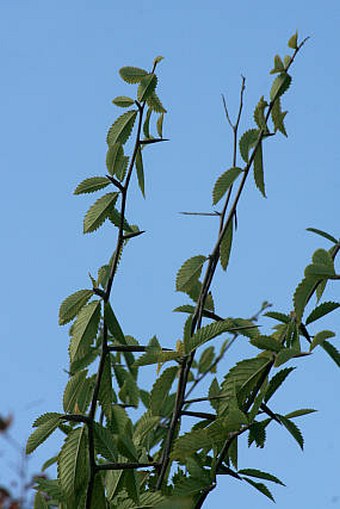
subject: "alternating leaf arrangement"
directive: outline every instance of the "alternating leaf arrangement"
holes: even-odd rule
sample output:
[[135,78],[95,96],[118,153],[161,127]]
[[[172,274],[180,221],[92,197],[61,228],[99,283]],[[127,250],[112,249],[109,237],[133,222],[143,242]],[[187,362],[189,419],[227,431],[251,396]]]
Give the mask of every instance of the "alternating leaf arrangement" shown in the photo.
[[[84,217],[84,233],[94,232],[108,220],[117,231],[116,243],[110,260],[99,268],[97,277],[90,275],[90,287],[76,291],[64,300],[60,307],[59,324],[70,324],[69,377],[63,396],[63,412],[44,414],[35,421],[34,430],[27,443],[27,452],[31,453],[58,429],[63,434],[64,440],[59,455],[46,461],[45,468],[57,463],[57,479],[37,478],[35,508],[94,509],[180,508],[200,509],[222,475],[245,482],[270,499],[275,500],[266,483],[284,485],[275,475],[244,465],[246,458],[239,456],[238,447],[243,435],[247,436],[249,446],[265,447],[270,427],[277,425],[287,431],[302,450],[304,443],[303,436],[294,419],[315,412],[308,408],[295,409],[283,415],[276,410],[275,396],[296,367],[288,364],[321,348],[340,366],[340,354],[330,341],[335,335],[334,331],[314,329],[316,322],[340,307],[338,302],[320,301],[329,281],[339,279],[334,263],[340,248],[340,242],[330,234],[314,228],[308,229],[331,243],[331,249],[317,249],[294,295],[292,312],[266,311],[270,305],[265,301],[255,316],[244,318],[217,312],[210,288],[219,262],[225,271],[230,262],[237,223],[237,209],[249,174],[253,173],[256,187],[266,197],[263,158],[263,146],[267,138],[280,133],[286,136],[285,118],[287,112],[282,110],[281,99],[291,84],[290,68],[304,43],[294,34],[287,45],[294,51],[283,59],[276,54],[271,74],[276,75],[267,101],[262,95],[252,115],[256,125],[239,136],[245,81],[242,77],[239,111],[235,124],[231,121],[224,97],[225,115],[235,137],[231,166],[223,170],[213,187],[212,204],[222,208],[210,214],[218,219],[216,241],[210,253],[194,255],[182,264],[176,276],[176,290],[185,294],[190,300],[174,310],[187,314],[182,337],[173,349],[162,348],[156,335],[145,345],[125,333],[110,302],[113,283],[125,245],[144,232],[126,218],[128,191],[134,173],[141,192],[145,197],[144,151],[150,146],[163,141],[163,124],[166,111],[157,93],[158,78],[155,71],[163,57],[155,58],[151,71],[135,67],[123,67],[119,73],[124,82],[136,87],[135,98],[121,95],[113,99],[114,106],[128,109],[116,119],[107,134],[106,172],[86,179],[75,188],[76,195],[105,191],[90,207]],[[224,359],[228,351],[241,335],[254,347],[254,356],[240,361],[226,372]],[[157,375],[153,387],[142,387],[138,379],[139,369],[156,364]],[[266,317],[276,320],[272,332],[264,334],[257,321],[265,312]],[[204,396],[193,397],[204,379],[208,388]],[[314,308],[308,311],[314,297],[318,300]],[[106,192],[113,185],[114,191]]]

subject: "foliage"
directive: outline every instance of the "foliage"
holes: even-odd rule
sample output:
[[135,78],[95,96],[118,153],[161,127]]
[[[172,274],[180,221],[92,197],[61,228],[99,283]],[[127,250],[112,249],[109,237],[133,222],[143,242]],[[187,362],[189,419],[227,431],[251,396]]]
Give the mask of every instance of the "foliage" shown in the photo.
[[[266,197],[263,152],[266,139],[280,133],[286,136],[285,116],[281,102],[292,82],[290,69],[305,40],[299,42],[295,33],[287,43],[293,54],[282,58],[276,54],[271,74],[276,75],[267,100],[262,95],[254,111],[254,127],[239,135],[244,89],[242,80],[240,105],[236,123],[232,123],[225,103],[226,116],[235,136],[233,164],[218,177],[212,192],[212,206],[221,203],[216,241],[211,253],[194,255],[182,264],[176,276],[176,289],[192,299],[175,310],[187,314],[183,335],[172,350],[163,348],[155,336],[145,345],[125,333],[110,303],[113,283],[125,245],[144,232],[130,223],[126,213],[130,180],[135,176],[141,192],[145,196],[145,155],[152,146],[165,141],[163,130],[166,111],[157,93],[158,79],[156,72],[163,57],[156,58],[150,71],[135,67],[125,67],[120,70],[122,80],[136,87],[135,99],[121,94],[113,100],[114,105],[127,110],[115,120],[107,135],[107,174],[86,178],[75,189],[75,195],[97,192],[112,186],[115,190],[101,195],[90,207],[84,218],[84,233],[95,232],[108,219],[116,229],[116,244],[109,262],[99,268],[97,279],[91,276],[91,288],[78,290],[62,302],[59,315],[60,326],[71,322],[69,354],[70,359],[69,378],[63,397],[63,413],[48,412],[34,422],[35,430],[27,441],[27,452],[31,453],[58,429],[64,436],[63,444],[56,458],[47,461],[48,466],[57,461],[57,479],[37,479],[35,508],[83,509],[201,508],[221,476],[228,476],[247,483],[270,499],[275,500],[267,483],[284,484],[274,475],[252,467],[238,468],[246,460],[238,454],[239,441],[248,436],[248,446],[264,447],[272,425],[280,424],[303,449],[303,434],[293,420],[315,410],[302,408],[283,415],[276,410],[272,400],[296,367],[286,364],[322,349],[340,366],[340,354],[331,342],[334,331],[310,329],[310,325],[339,308],[339,303],[320,300],[329,280],[339,279],[334,263],[340,244],[332,235],[314,228],[309,229],[331,243],[331,249],[317,249],[294,293],[292,311],[289,315],[276,310],[265,314],[275,322],[270,333],[261,335],[257,322],[258,316],[269,306],[266,302],[253,317],[221,316],[216,313],[211,286],[219,261],[224,270],[228,268],[237,221],[237,208],[250,173],[261,194]],[[242,360],[226,372],[216,374],[226,353],[240,334],[255,348],[253,357]],[[139,380],[139,371],[156,364],[157,378],[151,389],[142,386]],[[211,380],[206,396],[198,398],[188,397],[209,376]],[[184,416],[195,424],[183,431]],[[224,340],[217,353],[217,337]],[[204,405],[204,411],[197,410],[199,402]],[[318,303],[310,310],[314,297]]]

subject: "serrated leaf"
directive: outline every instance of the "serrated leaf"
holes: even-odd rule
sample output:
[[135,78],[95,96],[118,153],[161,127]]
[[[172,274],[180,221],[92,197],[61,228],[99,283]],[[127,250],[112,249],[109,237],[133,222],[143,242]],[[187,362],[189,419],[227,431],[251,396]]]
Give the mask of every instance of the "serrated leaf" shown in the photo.
[[224,233],[220,246],[220,262],[223,269],[224,270],[226,270],[229,263],[230,256],[231,252],[233,237],[233,221],[230,221],[225,233]]
[[104,318],[105,322],[107,325],[110,332],[115,340],[119,343],[123,345],[127,343],[126,342],[124,334],[118,321],[109,302],[106,302],[104,306]]
[[264,398],[265,403],[266,401],[267,403],[270,399],[282,384],[288,376],[295,368],[293,367],[288,367],[290,368],[285,368],[276,373],[269,382],[269,383],[266,390],[266,394]]
[[287,134],[284,123],[285,116],[286,116],[288,112],[287,111],[283,112],[281,108],[281,100],[282,99],[278,98],[274,101],[273,106],[271,112],[271,116],[274,126],[274,132],[279,131],[285,136],[287,137]]
[[200,346],[214,338],[226,332],[237,331],[237,329],[234,324],[232,320],[228,319],[223,320],[209,324],[201,328],[194,334],[191,337],[185,344],[186,352],[188,354]]
[[276,359],[274,365],[276,367],[278,367],[283,364],[300,354],[300,351],[295,348],[284,348],[277,354]]
[[131,134],[132,130],[134,126],[137,114],[137,110],[131,110],[126,112],[116,119],[114,123],[110,128],[107,135],[107,145],[111,146],[117,143],[124,145],[129,138]]
[[269,473],[256,469],[243,469],[238,471],[239,474],[242,474],[248,476],[262,479],[279,484],[283,486],[285,486],[283,482],[275,476]]
[[108,421],[111,422],[112,418],[112,412],[113,404],[117,402],[117,398],[112,386],[112,382],[111,361],[110,356],[106,356],[105,360],[104,365],[100,387],[98,397],[98,401],[101,406],[103,412]]
[[114,436],[110,430],[95,422],[93,426],[94,437],[94,441],[96,453],[101,455],[102,457],[111,462],[117,461],[117,456],[118,452],[117,445],[117,440],[115,440],[116,434]]
[[58,462],[58,476],[60,480],[61,487],[66,496],[71,499],[78,498],[80,493],[86,490],[88,477],[88,461],[87,438],[87,431],[85,426],[83,427],[74,429],[68,434],[60,452]]
[[97,177],[94,177],[88,178],[82,181],[76,188],[74,192],[75,195],[85,194],[87,193],[91,193],[106,187],[110,184],[109,180],[105,177],[95,176]]
[[257,129],[250,129],[244,133],[240,139],[239,143],[239,147],[241,155],[244,161],[247,163],[249,159],[249,153],[250,149],[254,147],[258,139],[259,134],[259,130]]
[[89,233],[94,231],[98,229],[104,222],[109,216],[111,210],[114,206],[116,202],[118,197],[118,193],[114,192],[115,193],[108,193],[103,196],[96,201],[89,209],[86,214],[84,219],[83,228],[84,233]]
[[340,353],[332,344],[327,341],[324,341],[321,346],[338,366],[340,367]]
[[268,312],[263,315],[274,319],[283,323],[289,323],[291,319],[289,315],[277,312],[271,311],[273,312]]
[[158,96],[155,91],[148,96],[146,101],[149,108],[158,113],[166,113],[166,110],[162,104]]
[[27,441],[26,448],[26,454],[30,454],[50,436],[56,429],[60,423],[60,417],[63,415],[59,413],[45,413],[40,418],[35,421],[34,426],[38,428],[31,434]]
[[64,325],[74,319],[82,308],[88,301],[93,295],[93,290],[80,290],[72,294],[65,299],[62,303],[59,310],[59,325]]
[[195,307],[191,305],[181,305],[183,306],[179,306],[172,311],[175,312],[181,312],[186,313],[193,314],[195,310]]
[[58,456],[53,456],[44,462],[41,468],[42,473],[43,472],[49,468],[51,466],[57,462]]
[[107,501],[106,501],[104,485],[103,481],[103,477],[101,473],[97,473],[95,477],[94,482],[92,496],[91,509],[107,509]]
[[315,278],[304,278],[297,287],[295,291],[293,299],[294,303],[294,309],[297,321],[300,322],[302,318],[304,311],[310,296],[314,288],[315,284]]
[[256,445],[256,446],[260,448],[263,448],[265,444],[266,436],[266,425],[268,424],[269,420],[267,421],[255,422],[250,425],[249,429],[248,444],[248,448],[254,441]]
[[286,416],[284,417],[289,419],[298,417],[306,415],[317,412],[317,410],[313,409],[300,409],[291,412],[285,415]]
[[228,429],[222,425],[221,421],[216,421],[211,425],[203,429],[195,429],[179,437],[175,442],[171,457],[176,460],[185,461],[187,457],[200,450],[201,449],[209,450],[216,445],[222,445],[225,440]]
[[310,346],[310,351],[312,351],[317,345],[321,345],[327,339],[332,338],[330,337],[335,337],[335,333],[331,331],[327,330],[325,330],[320,332],[315,335]]
[[264,495],[274,502],[275,502],[275,500],[269,489],[268,490],[267,486],[262,483],[256,482],[249,478],[245,477],[243,477],[244,480],[252,486],[259,491]]
[[202,255],[198,255],[193,257],[186,260],[179,270],[176,277],[176,291],[180,291],[185,292],[192,286],[194,282],[198,280],[201,274],[202,268],[206,260],[206,257]]
[[82,343],[86,343],[93,340],[97,333],[99,324],[101,304],[99,299],[88,304],[82,308],[72,328],[72,339],[70,345],[70,355],[72,362],[76,359],[82,347]]
[[86,411],[91,399],[92,394],[92,390],[94,386],[93,380],[87,379],[87,370],[83,370],[73,375],[69,380],[65,388],[63,398],[63,407],[65,413],[76,413],[78,412],[84,414]]
[[303,436],[300,430],[295,423],[290,420],[282,415],[278,415],[279,418],[281,422],[297,442],[302,450],[303,450],[304,441]]
[[144,102],[154,91],[156,89],[157,83],[157,77],[154,73],[150,73],[142,78],[139,85],[137,93],[137,97],[140,102]]
[[128,83],[131,84],[139,83],[148,73],[146,70],[140,68],[129,66],[127,66],[120,69],[119,72],[120,75],[123,80]]
[[151,138],[150,131],[150,119],[152,114],[152,110],[148,109],[146,115],[143,125],[143,133],[146,139],[147,137],[147,139]]
[[145,198],[145,189],[144,172],[142,154],[141,148],[139,146],[138,148],[135,163],[137,176],[139,187],[144,198]]
[[276,77],[272,85],[270,93],[270,97],[271,101],[275,101],[278,97],[280,97],[287,91],[290,86],[292,80],[291,76],[288,73],[284,72],[282,73]]
[[291,49],[296,49],[298,48],[297,37],[298,39],[298,34],[296,31],[290,38],[288,42],[288,47],[293,48]]
[[290,64],[292,59],[291,56],[287,55],[284,58],[284,68],[287,69]]
[[311,228],[307,228],[306,230],[314,233],[322,237],[327,239],[332,242],[336,244],[338,243],[338,240],[334,237],[326,232],[322,231],[322,230],[310,227]]
[[106,164],[109,174],[113,176],[116,175],[121,182],[124,178],[127,169],[128,161],[128,157],[124,156],[124,151],[122,145],[118,143],[115,143],[108,148],[106,158]]
[[315,263],[307,266],[304,273],[306,277],[314,277],[318,279],[327,279],[335,275],[335,272],[334,267],[330,267],[320,263],[320,264]]
[[257,187],[260,191],[264,198],[265,196],[266,198],[265,190],[264,175],[263,160],[262,143],[260,142],[257,147],[254,158],[254,177],[255,183]]
[[215,358],[215,354],[214,347],[212,346],[204,350],[199,360],[198,365],[198,372],[203,373],[207,372],[213,362]]
[[159,425],[160,420],[159,416],[155,416],[151,415],[149,411],[148,411],[142,415],[140,419],[136,423],[133,435],[133,440],[137,447],[143,444],[143,442],[147,437],[150,432],[154,432],[155,428]]
[[230,186],[231,187],[237,178],[243,171],[241,168],[236,167],[232,167],[223,173],[217,180],[214,187],[213,192],[213,205],[216,205],[225,194]]
[[160,138],[163,138],[163,129],[164,113],[161,113],[158,118],[157,121],[156,125],[157,129],[157,132]]
[[123,107],[124,108],[129,107],[133,105],[135,101],[131,98],[126,96],[118,96],[112,100],[112,103],[119,107]]
[[259,128],[262,129],[267,130],[265,116],[265,108],[268,107],[268,103],[264,100],[264,96],[262,96],[259,101],[254,111],[254,120]]
[[[108,218],[117,228],[121,228],[121,215],[119,211],[114,207],[109,211]],[[124,216],[123,225],[123,230],[130,233],[134,231],[134,229],[133,231],[134,226],[129,224],[125,217]]]
[[281,343],[274,338],[270,336],[263,336],[263,335],[255,338],[251,340],[251,344],[257,348],[261,349],[262,350],[267,350],[275,352],[279,352],[283,347]]
[[168,395],[175,378],[178,372],[178,367],[170,367],[166,369],[156,381],[153,386],[150,395],[150,410],[154,416],[160,415],[161,409]]

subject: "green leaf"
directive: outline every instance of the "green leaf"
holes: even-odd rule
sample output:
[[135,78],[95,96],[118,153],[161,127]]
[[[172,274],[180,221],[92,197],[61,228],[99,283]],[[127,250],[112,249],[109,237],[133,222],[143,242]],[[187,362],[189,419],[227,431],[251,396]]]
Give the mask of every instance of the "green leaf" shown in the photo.
[[[115,208],[112,208],[110,212],[109,211],[108,219],[118,228],[122,227],[121,226],[121,215],[119,211]],[[124,218],[123,223],[123,230],[130,233],[134,231],[133,229],[133,225],[130,225],[126,219],[127,218]]]
[[306,415],[317,412],[317,410],[313,409],[298,409],[300,410],[296,410],[285,415],[285,418],[289,418],[289,419],[298,417]]
[[138,89],[137,93],[137,97],[140,102],[144,102],[154,91],[156,89],[157,83],[157,76],[153,73],[151,73],[141,79]]
[[80,353],[82,348],[82,344],[92,341],[96,336],[99,324],[101,304],[99,299],[88,304],[82,308],[72,328],[72,339],[70,345],[70,357],[73,362],[76,359]]
[[103,477],[102,473],[98,473],[95,477],[94,482],[92,496],[91,509],[107,509],[107,504],[105,495],[105,491],[103,481]]
[[150,410],[154,416],[160,415],[162,407],[168,395],[175,378],[178,372],[178,367],[174,366],[166,369],[156,381],[153,386],[150,395]]
[[309,227],[311,228],[307,228],[306,230],[314,233],[322,237],[327,239],[332,242],[336,244],[338,243],[338,240],[334,237],[326,232],[323,231],[319,229],[313,228]]
[[220,335],[226,332],[233,332],[238,330],[234,325],[232,320],[228,319],[223,320],[209,324],[201,328],[193,335],[191,337],[185,346],[186,348],[186,353],[188,354],[203,344]]
[[318,279],[327,279],[333,276],[335,273],[334,267],[330,267],[323,264],[310,264],[305,268],[305,272],[304,272],[306,277],[314,277]]
[[267,350],[275,352],[279,352],[283,347],[281,343],[274,338],[270,336],[263,336],[263,335],[252,339],[251,342],[252,345],[262,350]]
[[302,450],[303,450],[304,442],[303,436],[300,430],[296,425],[296,424],[287,418],[281,415],[278,415],[279,418],[281,422],[297,442]]
[[268,107],[268,103],[264,100],[264,96],[262,96],[259,101],[255,109],[254,114],[254,120],[259,128],[259,129],[263,129],[266,131],[267,129],[265,117],[265,108]]
[[216,420],[213,424],[203,429],[195,429],[179,437],[175,442],[171,457],[175,460],[184,461],[195,452],[205,448],[205,453],[213,447],[222,445],[225,439],[229,429],[223,425],[221,420]]
[[97,453],[107,460],[111,462],[117,462],[117,455],[118,451],[117,446],[117,440],[114,439],[115,435],[108,429],[97,423],[94,423],[93,427],[95,448]]
[[143,414],[136,424],[133,435],[133,440],[137,447],[138,447],[148,441],[148,437],[149,433],[154,433],[155,429],[159,424],[160,420],[159,416],[152,416],[148,410],[147,412]]
[[104,303],[104,318],[105,322],[107,325],[110,332],[115,340],[119,343],[123,345],[127,344],[126,343],[126,340],[124,334],[118,321],[109,302]]
[[128,66],[120,69],[119,72],[120,75],[123,80],[128,83],[131,84],[139,83],[148,73],[146,70],[140,68]]
[[123,107],[124,108],[129,107],[133,105],[135,101],[131,98],[126,96],[118,96],[112,100],[112,103],[119,107]]
[[315,285],[315,278],[304,278],[301,282],[297,287],[295,291],[293,299],[294,303],[294,308],[296,316],[297,321],[300,322],[302,318],[304,311]]
[[243,477],[244,480],[252,486],[259,491],[264,495],[274,502],[275,502],[275,500],[273,496],[267,487],[267,486],[262,483],[256,482],[249,478],[245,477]]
[[236,167],[232,167],[223,173],[217,180],[214,187],[213,192],[213,205],[216,205],[225,194],[227,191],[233,184],[237,178],[243,171],[241,168]]
[[152,110],[148,109],[146,115],[143,125],[143,133],[146,139],[147,137],[147,139],[151,138],[150,131],[150,119],[152,114]]
[[112,193],[108,193],[103,196],[96,201],[89,209],[86,214],[84,219],[83,228],[84,233],[89,233],[94,231],[98,229],[104,222],[109,216],[111,210],[114,206],[116,202],[118,197],[118,193],[114,192]]
[[276,359],[274,365],[276,367],[278,367],[283,364],[294,358],[300,354],[301,354],[301,352],[295,348],[284,348],[277,354]]
[[135,361],[134,366],[143,366],[153,364],[163,363],[172,360],[177,360],[181,357],[180,353],[176,352],[170,352],[162,351],[161,347],[156,337],[155,337],[150,340],[148,345],[144,354]]
[[274,131],[280,131],[283,135],[287,137],[287,134],[284,123],[284,119],[288,112],[287,111],[283,112],[281,108],[281,102],[280,98],[278,98],[274,101],[273,106],[271,112],[271,116],[274,126]]
[[65,388],[63,398],[63,407],[65,413],[79,413],[84,414],[86,411],[91,399],[92,393],[94,386],[94,381],[86,378],[87,376],[87,370],[84,370],[77,373],[70,378]]
[[85,491],[87,486],[89,468],[88,467],[87,433],[87,428],[84,425],[83,427],[74,429],[68,434],[60,452],[58,462],[58,476],[60,480],[61,487],[66,496],[71,499],[78,498],[80,493]]
[[38,428],[30,435],[27,441],[26,448],[26,454],[30,454],[40,445],[53,433],[60,423],[60,417],[63,415],[59,413],[46,413],[34,422],[33,426]]
[[321,345],[327,339],[332,338],[330,337],[335,337],[335,333],[331,331],[327,330],[323,330],[315,335],[310,346],[310,351],[312,351],[317,345]]
[[59,310],[59,325],[64,325],[74,319],[82,308],[88,301],[93,295],[93,290],[79,290],[66,298],[62,303]]
[[243,134],[239,142],[239,147],[241,155],[244,161],[247,163],[249,159],[249,153],[250,149],[254,147],[258,139],[259,135],[259,130],[257,129],[250,129]]
[[287,55],[284,58],[284,67],[286,71],[291,62],[292,58],[291,56]]
[[91,193],[106,187],[109,185],[110,181],[105,177],[96,176],[96,177],[87,178],[80,183],[75,190],[74,193],[76,195]]
[[105,360],[104,365],[100,387],[98,397],[99,404],[101,405],[104,415],[110,423],[112,419],[112,412],[113,404],[118,400],[112,386],[112,380],[111,361],[110,356],[106,356]]
[[136,168],[138,183],[143,196],[145,199],[145,189],[144,172],[142,154],[141,148],[139,147],[138,147],[135,164]]
[[280,56],[279,55],[275,55],[274,58],[274,67],[270,72],[270,74],[280,73],[280,72],[284,71],[284,65]]
[[262,143],[260,142],[257,147],[254,158],[254,177],[255,183],[257,187],[260,191],[264,198],[265,196],[266,198],[265,190],[264,175],[263,160]]
[[157,121],[156,125],[157,129],[157,132],[160,138],[163,138],[163,129],[164,113],[161,113],[158,118]]
[[248,448],[254,441],[256,445],[256,446],[260,448],[263,448],[265,444],[266,436],[266,429],[265,429],[270,420],[269,418],[268,420],[259,422],[254,421],[249,428],[248,444]]
[[283,482],[275,476],[269,473],[261,471],[257,469],[243,469],[238,471],[239,474],[242,474],[248,476],[262,479],[273,482],[280,485],[285,486]]
[[207,258],[202,255],[198,255],[186,260],[179,270],[176,277],[176,291],[180,291],[185,292],[198,280],[201,274],[202,268]]
[[212,346],[204,350],[199,360],[198,365],[198,370],[200,373],[204,373],[208,371],[215,358],[215,354],[214,347]]
[[268,402],[274,394],[282,384],[288,376],[295,368],[294,367],[290,367],[288,368],[284,368],[275,374],[270,381],[266,390],[266,394],[264,398],[264,402]]
[[296,49],[298,48],[297,37],[298,39],[298,34],[296,31],[290,38],[288,42],[288,47],[289,47],[295,50]]
[[149,108],[158,113],[166,113],[166,109],[165,109],[155,91],[148,96],[146,101]]
[[39,476],[35,476],[34,481],[38,489],[53,499],[59,502],[63,501],[64,498],[60,487],[60,484],[59,480],[53,480],[44,478]]
[[340,353],[332,344],[327,341],[324,341],[321,346],[337,365],[338,366],[340,367]]
[[220,246],[220,262],[223,269],[224,270],[226,270],[229,263],[230,256],[231,252],[233,237],[233,221],[230,221],[228,226],[223,236]]
[[123,147],[120,143],[115,143],[108,148],[106,158],[106,164],[109,174],[113,176],[116,175],[119,180],[122,181],[126,173],[128,162],[128,157],[124,155]]
[[193,314],[195,310],[195,306],[189,305],[183,305],[174,309],[173,312],[181,312],[186,313]]
[[34,509],[49,509],[49,507],[45,498],[40,492],[37,492],[35,496],[34,503]]
[[209,484],[209,480],[205,480],[193,477],[183,477],[178,482],[174,484],[173,495],[176,497],[182,497],[196,493],[200,492],[203,488]]
[[131,134],[132,130],[134,126],[137,114],[137,110],[131,110],[126,112],[116,119],[114,123],[110,128],[107,135],[107,145],[111,146],[117,143],[124,145],[129,138]]
[[270,93],[270,97],[271,101],[275,101],[279,97],[280,97],[287,91],[290,86],[292,80],[291,76],[288,73],[284,72],[279,75],[276,78],[273,83]]
[[263,315],[274,319],[281,322],[285,323],[289,323],[291,319],[289,315],[277,312],[271,311],[273,312],[268,312]]

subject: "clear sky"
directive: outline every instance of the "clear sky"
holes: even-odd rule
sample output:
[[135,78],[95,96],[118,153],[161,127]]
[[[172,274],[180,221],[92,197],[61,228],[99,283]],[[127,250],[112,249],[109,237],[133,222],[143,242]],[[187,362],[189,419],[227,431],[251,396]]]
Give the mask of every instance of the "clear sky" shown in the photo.
[[[118,79],[117,70],[124,65],[150,66],[154,57],[161,54],[159,93],[169,113],[165,123],[165,134],[171,141],[151,149],[146,160],[146,202],[134,189],[129,214],[147,233],[127,249],[113,295],[114,306],[126,332],[145,342],[156,333],[165,346],[171,346],[181,334],[183,319],[170,311],[186,299],[174,291],[175,273],[184,260],[196,254],[208,253],[215,239],[214,219],[179,216],[181,210],[211,210],[211,189],[218,175],[231,165],[231,138],[222,110],[221,93],[225,93],[231,113],[236,114],[241,72],[247,77],[243,129],[252,127],[251,114],[260,96],[269,92],[273,55],[287,53],[287,40],[297,28],[302,36],[312,36],[294,64],[292,89],[284,97],[289,138],[277,136],[265,146],[267,201],[249,183],[239,211],[239,226],[229,274],[217,277],[214,285],[215,299],[222,314],[248,317],[267,299],[279,311],[290,312],[292,294],[314,249],[329,245],[304,230],[310,226],[322,228],[339,237],[339,81],[340,5],[338,0],[230,2],[220,0],[204,1],[100,0],[93,2],[86,0],[0,0],[0,84],[1,249],[0,414],[14,413],[13,436],[24,444],[34,417],[46,411],[59,411],[66,378],[68,330],[57,325],[58,306],[65,296],[88,285],[87,274],[106,261],[114,244],[109,224],[96,234],[82,236],[82,216],[93,199],[72,196],[73,188],[84,178],[105,173],[105,132],[119,111],[110,103],[113,97],[130,93],[128,86]],[[277,409],[287,412],[300,407],[314,407],[321,411],[300,421],[307,442],[304,454],[283,430],[271,431],[268,451],[241,451],[242,467],[261,467],[281,477],[289,487],[273,489],[280,509],[299,507],[322,509],[340,507],[339,466],[339,370],[321,351],[301,362],[284,395],[277,399]],[[237,504],[238,509],[271,507],[271,503],[251,489],[229,479],[221,479],[219,488],[211,496],[205,507],[217,509]],[[0,484],[16,477],[11,469],[16,460],[0,436]],[[58,444],[51,439],[30,461],[30,471],[37,471],[42,461],[54,453]],[[324,321],[325,328],[339,330],[339,314]],[[331,285],[326,300],[336,299],[340,291]],[[246,354],[250,352],[242,339],[234,350]]]

